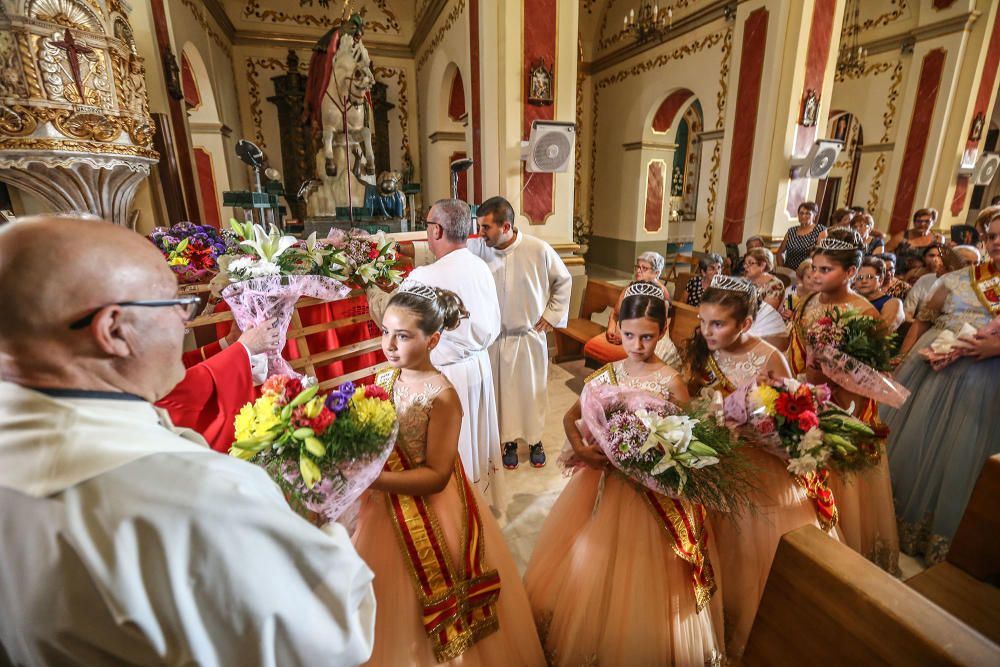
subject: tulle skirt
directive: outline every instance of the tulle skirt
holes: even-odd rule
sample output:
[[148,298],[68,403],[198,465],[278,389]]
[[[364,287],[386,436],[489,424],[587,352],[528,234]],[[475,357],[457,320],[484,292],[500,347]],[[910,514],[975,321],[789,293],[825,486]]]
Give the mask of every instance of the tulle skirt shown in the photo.
[[[922,555],[926,563],[933,564],[944,559],[985,461],[1000,451],[1000,357],[981,361],[961,359],[939,371],[934,371],[920,355],[912,353],[897,372],[896,378],[913,393],[901,409],[882,408],[881,415],[891,430],[887,446],[898,518],[899,532],[903,551],[912,555]],[[914,350],[924,347],[939,332],[935,330],[920,340]]]
[[620,475],[607,473],[601,490],[602,472],[581,467],[560,495],[544,524],[524,579],[550,665],[569,666],[592,665],[640,667],[647,666],[719,664],[723,655],[721,578],[714,534],[709,536],[709,557],[720,589],[705,608],[697,612],[690,565],[675,555],[668,534],[638,490]]
[[[785,533],[807,525],[813,525],[821,529],[814,505],[778,458],[757,448],[747,448],[746,453],[756,472],[757,488],[752,498],[754,506],[739,516],[711,513],[712,524],[720,546],[717,571],[721,571],[725,586],[723,593],[727,655],[732,659],[740,658],[746,645],[779,541]],[[838,530],[827,531],[836,541],[841,541]]]
[[[423,629],[421,608],[415,590],[409,563],[403,556],[384,494],[370,490],[363,499],[353,540],[356,550],[374,572],[374,590],[377,603],[374,650],[368,665],[401,666],[437,666],[431,643]],[[545,661],[523,584],[497,523],[478,491],[473,487],[482,518],[487,567],[498,570],[501,582],[501,590],[497,604],[499,629],[482,639],[447,665],[482,665],[499,667],[544,665]],[[461,563],[461,541],[465,518],[459,494],[458,481],[454,476],[442,493],[426,497],[439,523],[453,563]]]
[[883,452],[877,465],[862,472],[846,474],[831,472],[829,485],[833,493],[840,517],[838,524],[845,544],[891,574],[899,576],[899,540],[893,503],[888,461]]

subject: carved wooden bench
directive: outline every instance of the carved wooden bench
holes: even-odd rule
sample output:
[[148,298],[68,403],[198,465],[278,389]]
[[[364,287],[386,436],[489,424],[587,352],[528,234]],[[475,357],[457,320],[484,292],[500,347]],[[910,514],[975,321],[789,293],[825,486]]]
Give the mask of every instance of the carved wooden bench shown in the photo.
[[614,307],[623,288],[601,280],[588,279],[581,306],[579,317],[570,319],[566,327],[555,330],[556,355],[553,360],[557,363],[583,358],[583,347],[591,338],[604,332],[606,327],[590,320],[591,315],[602,311],[609,307]]

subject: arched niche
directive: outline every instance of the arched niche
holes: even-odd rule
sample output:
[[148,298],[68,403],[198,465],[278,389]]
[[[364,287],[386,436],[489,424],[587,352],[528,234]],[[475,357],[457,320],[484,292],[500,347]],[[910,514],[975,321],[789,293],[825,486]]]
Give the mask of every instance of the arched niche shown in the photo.
[[[429,90],[438,91],[427,96],[426,127],[422,129],[427,142],[423,153],[424,169],[422,173],[425,184],[424,192],[428,202],[450,196],[450,164],[452,160],[469,154],[467,111],[470,101],[464,83],[467,79],[458,63],[448,58],[447,54],[439,50],[432,57],[428,74]],[[469,191],[467,184],[472,170],[459,174],[459,190]]]
[[184,91],[199,193],[203,222],[218,227],[223,226],[221,208],[222,192],[230,188],[227,161],[229,157],[225,142],[228,130],[221,121],[212,80],[199,50],[190,41],[181,48],[182,86]]
[[866,205],[865,195],[868,178],[862,180],[864,169],[862,165],[864,134],[862,125],[857,114],[845,109],[836,109],[831,111],[824,137],[844,142],[843,148],[827,177],[818,181],[816,201],[820,208],[819,222],[828,226],[835,209]]

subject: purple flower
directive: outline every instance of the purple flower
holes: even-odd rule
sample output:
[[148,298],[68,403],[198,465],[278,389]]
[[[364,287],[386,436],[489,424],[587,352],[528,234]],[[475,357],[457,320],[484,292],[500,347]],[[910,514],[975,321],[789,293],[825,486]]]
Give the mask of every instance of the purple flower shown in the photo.
[[336,392],[332,392],[326,397],[325,404],[326,408],[332,411],[338,415],[346,409],[348,404],[348,398]]
[[346,398],[351,398],[355,392],[356,388],[352,382],[349,381],[344,383],[339,387],[338,391]]

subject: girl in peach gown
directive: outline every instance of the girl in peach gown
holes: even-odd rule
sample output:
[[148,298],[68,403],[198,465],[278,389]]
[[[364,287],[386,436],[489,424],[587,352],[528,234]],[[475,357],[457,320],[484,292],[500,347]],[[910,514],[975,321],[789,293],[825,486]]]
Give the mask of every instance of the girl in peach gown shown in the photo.
[[388,391],[397,409],[399,428],[396,444],[382,474],[363,498],[353,544],[375,574],[374,587],[377,604],[374,650],[368,665],[453,665],[538,666],[546,664],[521,578],[493,516],[477,490],[466,480],[457,452],[462,410],[457,393],[429,359],[443,329],[453,330],[467,313],[455,293],[409,282],[390,300],[383,319],[383,348],[391,368],[377,374],[376,383]]
[[[753,508],[738,517],[714,512],[710,515],[721,549],[717,568],[725,582],[723,598],[725,616],[727,653],[730,659],[739,659],[746,645],[779,541],[784,534],[806,525],[814,525],[839,540],[835,527],[836,519],[828,505],[817,507],[805,488],[815,494],[818,479],[795,479],[782,460],[758,447],[748,447],[743,450],[754,470],[756,489],[752,497]],[[707,387],[728,396],[739,387],[760,377],[789,378],[791,373],[783,354],[767,342],[748,334],[758,305],[758,294],[750,283],[742,279],[716,275],[699,304],[700,327],[685,350],[692,392]]]
[[883,440],[883,444],[874,466],[862,472],[846,475],[831,472],[830,482],[839,512],[839,527],[846,544],[888,572],[898,574],[899,541],[887,459],[884,448],[884,439],[889,433],[879,419],[877,402],[852,393],[830,381],[820,370],[809,363],[806,336],[808,329],[835,306],[879,319],[879,314],[869,301],[852,290],[849,285],[861,266],[863,245],[858,234],[850,229],[831,230],[829,237],[820,242],[813,254],[812,281],[815,291],[799,304],[794,314],[789,350],[789,360],[793,374],[804,374],[807,381],[814,383],[828,383],[833,393],[833,400],[845,410],[853,404],[856,417],[871,427]]
[[[721,664],[723,654],[721,601],[710,573],[717,558],[715,542],[699,505],[687,505],[685,515],[672,518],[693,520],[695,530],[706,535],[697,551],[706,559],[704,587],[694,587],[691,565],[676,554],[673,539],[642,488],[608,469],[608,462],[599,448],[585,444],[577,424],[582,411],[578,401],[564,419],[566,432],[576,456],[586,465],[578,467],[545,521],[524,579],[550,665],[567,666],[597,665],[638,667],[645,666]],[[605,382],[643,390],[676,403],[688,402],[688,392],[679,374],[655,357],[656,342],[666,333],[667,306],[658,287],[645,281],[628,288],[619,319],[626,359],[606,366],[590,377],[587,382]]]

